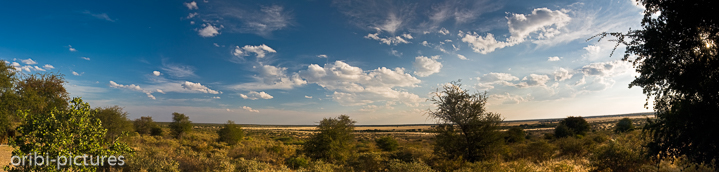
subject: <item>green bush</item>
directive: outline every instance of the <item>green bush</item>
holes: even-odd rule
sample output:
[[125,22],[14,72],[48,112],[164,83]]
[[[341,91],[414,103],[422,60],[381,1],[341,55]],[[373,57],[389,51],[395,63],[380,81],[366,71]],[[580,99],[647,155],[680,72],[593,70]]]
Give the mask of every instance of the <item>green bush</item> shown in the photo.
[[621,133],[634,130],[635,128],[631,119],[627,118],[623,118],[616,124],[615,128],[615,132],[617,133]]
[[241,127],[240,126],[235,124],[234,121],[229,121],[225,124],[223,128],[217,131],[217,132],[219,136],[219,141],[227,143],[229,145],[234,145],[236,144],[243,139],[244,135],[244,133]]
[[570,117],[563,119],[565,120],[560,121],[559,125],[555,128],[555,137],[559,138],[568,137],[573,137],[577,135],[585,136],[584,135],[590,130],[590,126],[584,118],[580,117],[576,117],[570,116]]
[[164,132],[162,128],[156,125],[156,126],[151,129],[150,134],[152,136],[164,136]]
[[505,132],[505,141],[509,143],[513,143],[522,142],[525,140],[526,134],[523,128],[516,126],[514,127],[512,127]]
[[306,168],[309,166],[309,162],[306,157],[300,156],[298,157],[294,157],[287,159],[287,162],[286,162],[289,167],[293,169]]
[[131,121],[127,117],[128,113],[123,111],[122,107],[116,106],[100,108],[95,108],[94,112],[96,118],[100,119],[103,128],[107,129],[106,139],[110,139],[114,138],[119,137],[124,133],[128,133],[133,131],[133,125]]
[[594,141],[593,140],[588,138],[586,139],[581,139],[573,137],[566,137],[568,138],[563,138],[559,139],[554,142],[557,146],[560,151],[560,154],[564,156],[577,157],[585,156],[586,155],[592,151],[595,145]]
[[397,172],[433,172],[436,170],[434,170],[429,166],[423,162],[421,161],[410,162],[406,162],[398,160],[394,159],[396,160],[391,160],[388,164],[388,171]]
[[173,121],[169,126],[172,132],[173,136],[174,137],[180,139],[186,134],[191,131],[193,126],[191,121],[190,121],[188,116],[185,115],[180,113],[175,112],[171,114],[173,115]]
[[399,145],[397,141],[397,140],[392,137],[388,136],[384,136],[375,140],[377,146],[384,151],[396,151]]
[[309,157],[315,159],[321,159],[328,162],[343,162],[349,157],[351,148],[354,141],[354,136],[352,133],[354,130],[354,124],[357,122],[352,120],[346,115],[341,115],[336,118],[326,118],[322,120],[317,128],[318,132],[312,135],[309,140],[307,140],[303,146],[302,152]]
[[159,126],[153,121],[152,117],[148,116],[146,117],[140,117],[139,119],[135,119],[134,122],[135,131],[140,134],[143,135],[147,135],[152,133],[152,129],[155,128],[159,128]]
[[375,152],[371,152],[373,153],[364,153],[358,154],[355,158],[354,156],[348,164],[355,170],[360,171],[382,171],[386,168],[385,163],[386,159],[382,157],[382,154]]
[[646,162],[646,158],[642,156],[640,152],[627,147],[626,146],[616,142],[610,142],[610,143],[599,148],[597,152],[591,157],[592,165],[596,168],[592,171],[605,171],[609,170],[614,171],[639,171],[640,167]]
[[517,155],[519,159],[525,159],[530,160],[536,162],[541,162],[546,161],[551,159],[555,152],[556,148],[555,146],[551,144],[544,140],[540,140],[536,141],[533,141],[522,147],[519,151],[522,151]]

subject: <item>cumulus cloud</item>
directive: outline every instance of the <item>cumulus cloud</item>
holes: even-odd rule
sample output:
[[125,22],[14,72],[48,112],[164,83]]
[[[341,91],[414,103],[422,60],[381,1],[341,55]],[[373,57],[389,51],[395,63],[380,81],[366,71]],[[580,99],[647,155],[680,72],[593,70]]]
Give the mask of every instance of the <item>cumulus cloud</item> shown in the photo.
[[414,87],[421,81],[405,72],[403,68],[390,69],[383,67],[372,70],[365,71],[358,67],[353,66],[341,61],[322,66],[315,64],[310,64],[306,70],[299,71],[299,75],[309,83],[314,83],[330,91],[334,91],[332,99],[341,104],[347,106],[353,106],[364,105],[378,101],[397,102],[403,103],[410,106],[414,106],[425,100],[416,95],[405,91],[394,90],[395,87]]
[[194,1],[188,3],[187,2],[183,3],[189,10],[195,10],[199,9],[196,2]]
[[134,84],[128,85],[117,84],[117,83],[113,81],[109,81],[109,86],[113,88],[121,88],[128,89],[136,91],[143,91],[143,89],[139,86]]
[[80,57],[85,60],[90,61],[90,58],[86,57]]
[[242,90],[255,90],[278,89],[291,89],[296,86],[300,86],[306,84],[307,82],[301,78],[296,72],[290,76],[286,73],[287,68],[268,65],[263,65],[259,66],[252,66],[259,74],[252,77],[255,78],[256,82],[244,83],[230,86],[231,89]]
[[[241,58],[250,54],[248,53],[253,53],[255,54],[257,58],[264,58],[267,53],[276,53],[276,51],[270,47],[264,44],[256,46],[246,45],[242,47],[236,46],[236,47],[233,52],[233,55]],[[326,58],[326,55],[323,56]]]
[[223,27],[222,26],[218,27],[211,25],[213,24],[205,23],[207,24],[203,24],[203,26],[204,28],[197,30],[199,35],[203,37],[212,37],[216,36],[220,34],[219,30]]
[[189,81],[185,81],[181,86],[185,89],[198,92],[213,94],[221,94],[221,92],[214,90],[210,89],[207,87],[198,83],[194,83]]
[[423,56],[419,56],[415,58],[415,63],[414,61],[413,65],[415,69],[414,74],[421,77],[425,77],[435,73],[439,73],[442,66],[441,62],[438,62],[439,56],[433,56],[430,58]]
[[161,74],[161,72],[157,71],[153,71],[153,75],[156,76],[160,76]]
[[251,91],[246,94],[248,95],[242,94],[238,94],[244,99],[256,100],[259,99],[271,99],[274,97],[269,94],[263,91],[261,92]]
[[560,59],[560,57],[554,56],[552,57],[548,57],[548,60],[546,61],[559,61]]
[[32,65],[37,64],[37,62],[29,58],[30,59],[21,60],[21,62],[25,63],[27,65]]
[[495,102],[499,102],[502,104],[517,104],[533,100],[533,97],[530,95],[523,96],[510,94],[510,93],[505,92],[504,94],[494,94],[489,96],[490,101],[487,101],[491,103]]
[[19,63],[15,62],[10,63],[10,67],[11,65],[16,71],[20,72],[24,71],[26,72],[39,71],[44,71],[55,68],[54,67],[54,66],[47,64],[42,67],[37,66],[33,66],[33,64],[37,64],[37,62],[31,59],[20,60],[27,65],[23,66]]
[[476,33],[466,33],[459,32],[463,42],[469,43],[470,47],[477,53],[486,54],[505,47],[516,45],[523,42],[528,38],[543,39],[552,37],[555,35],[560,33],[560,29],[564,27],[571,19],[567,14],[565,10],[552,10],[545,8],[538,8],[533,10],[531,14],[510,14],[506,17],[510,35],[505,41],[498,41],[492,33],[487,33],[486,36],[482,36]]
[[544,87],[546,86],[545,83],[549,81],[549,77],[546,75],[530,74],[529,76],[525,76],[522,80],[523,81],[515,85],[516,87],[521,88],[531,87],[538,86]]
[[324,54],[319,54],[321,55],[317,55],[317,57],[322,58],[328,58],[328,56]]
[[[510,74],[506,73],[496,73],[492,72],[492,73],[485,74],[481,77],[481,81],[487,82],[490,83],[507,83],[508,81],[512,81],[519,80],[519,78]],[[508,85],[510,84],[506,84],[504,85]]]
[[438,32],[443,35],[447,35],[451,33],[445,28],[441,28]]
[[259,110],[255,110],[250,107],[244,106],[241,108],[250,112],[259,113]]
[[68,45],[69,49],[69,51],[74,52],[78,51],[70,45]]
[[306,95],[303,97],[310,99],[312,99],[312,96],[308,96]]
[[462,60],[468,60],[464,55],[458,54],[457,53],[458,58]]
[[46,64],[42,67],[45,69],[50,70],[48,69],[52,69],[55,67],[49,64]]
[[78,73],[74,71],[72,71],[72,74],[76,76],[82,76],[80,75],[84,74],[84,72],[82,73]]
[[567,79],[570,79],[573,75],[569,70],[562,68],[560,68],[556,70],[553,75],[554,75],[555,82],[556,81],[563,81]]
[[579,69],[584,75],[590,76],[594,76],[609,77],[614,76],[628,72],[632,71],[631,64],[620,60],[615,61],[601,62],[588,64]]
[[408,41],[399,36],[389,37],[379,37],[379,31],[378,33],[370,34],[369,34],[366,36],[364,38],[376,40],[380,41],[380,44],[395,45],[404,43],[405,44],[411,43]]

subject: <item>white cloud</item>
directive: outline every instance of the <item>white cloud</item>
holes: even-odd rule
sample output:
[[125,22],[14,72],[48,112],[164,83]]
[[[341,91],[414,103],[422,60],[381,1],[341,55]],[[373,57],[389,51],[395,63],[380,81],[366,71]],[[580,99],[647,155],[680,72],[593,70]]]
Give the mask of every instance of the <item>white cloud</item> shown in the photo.
[[112,19],[105,13],[91,13],[91,12],[87,10],[82,13],[85,14],[86,14],[98,19],[106,20],[107,21],[114,22],[116,21]]
[[359,108],[359,111],[364,112],[374,112],[379,109],[379,107],[375,105],[365,105],[367,106],[363,106],[360,110]]
[[587,45],[589,46],[582,48],[585,50],[589,53],[591,54],[595,54],[600,52],[601,51],[601,47],[600,46],[592,45]]
[[187,2],[183,3],[189,10],[195,10],[199,9],[196,2],[194,1],[188,3]]
[[591,76],[610,77],[629,72],[633,71],[631,65],[629,62],[625,62],[620,60],[615,61],[601,62],[596,63],[592,63],[588,65],[583,66],[580,70],[584,75]]
[[208,23],[204,24],[203,23],[204,28],[197,30],[199,35],[203,37],[212,37],[216,36],[220,34],[219,30],[220,30],[222,26],[220,27],[216,27]]
[[157,71],[153,71],[153,75],[156,76],[160,76],[161,74],[161,72]]
[[464,55],[458,54],[457,53],[458,58],[462,60],[468,60]]
[[199,14],[196,12],[193,13],[189,13],[187,17],[185,18],[189,19],[193,18]]
[[86,57],[81,57],[82,59],[90,61],[90,58]]
[[461,39],[463,43],[464,42],[469,43],[470,47],[477,53],[486,54],[495,51],[496,49],[500,49],[508,46],[512,46],[518,44],[519,42],[511,40],[508,40],[508,42],[498,41],[495,39],[493,34],[489,33],[483,37],[475,33],[468,33]]
[[439,31],[439,33],[443,35],[447,35],[451,33],[445,28],[441,28]]
[[195,76],[194,72],[194,68],[190,66],[181,65],[177,64],[172,64],[164,63],[163,61],[163,66],[161,69],[165,71],[168,74],[175,77],[184,77]]
[[263,91],[262,92],[250,91],[247,95],[243,94],[238,94],[244,99],[256,100],[259,99],[271,99],[274,97],[269,94]]
[[554,56],[552,57],[548,57],[548,61],[559,61],[560,59],[560,57]]
[[421,44],[424,46],[428,46],[430,44],[426,41],[423,41]]
[[554,77],[555,81],[562,81],[564,80],[569,79],[574,75],[571,72],[563,68],[558,68],[554,73]]
[[423,56],[419,56],[415,58],[415,63],[414,61],[413,65],[415,69],[414,74],[421,77],[425,77],[435,73],[439,73],[442,66],[441,62],[436,61],[440,57],[438,56],[433,56],[430,58]]
[[215,94],[220,94],[223,92],[221,92],[207,88],[206,86],[202,85],[199,83],[194,83],[189,81],[185,81],[182,85],[183,88],[188,90],[200,92],[204,93]]
[[502,104],[517,104],[533,100],[533,97],[529,95],[525,96],[515,95],[510,94],[505,92],[504,94],[494,94],[489,96],[489,103],[499,102]]
[[212,99],[221,99],[221,97],[217,96],[213,97],[210,98]]
[[317,55],[317,57],[322,58],[328,58],[328,56],[324,54],[319,54],[321,55]]
[[68,45],[69,49],[69,51],[74,52],[78,51],[70,45]]
[[404,54],[403,53],[398,51],[399,50],[391,49],[390,52],[390,54],[394,56],[400,57]]
[[50,69],[54,69],[54,66],[53,66],[49,64],[46,64],[42,67],[45,69],[49,70]]
[[519,80],[519,78],[507,73],[497,73],[491,72],[493,73],[485,74],[481,77],[482,82],[483,81],[489,83],[505,83],[509,81],[512,81]]
[[390,37],[386,37],[382,38],[378,36],[379,34],[379,32],[374,34],[369,34],[366,36],[364,38],[376,40],[380,41],[381,45],[383,43],[389,45],[393,45],[402,44],[402,43],[406,44],[411,43],[399,36]]
[[312,99],[312,96],[308,96],[306,95],[303,97],[310,99]]
[[422,81],[404,72],[404,68],[395,68],[394,70],[383,67],[374,70],[364,71],[361,68],[355,67],[341,61],[337,61],[332,64],[327,64],[323,67],[316,64],[310,64],[306,70],[299,71],[299,75],[309,83],[314,83],[330,91],[335,91],[331,98],[342,105],[351,106],[363,105],[379,101],[384,101],[399,102],[409,106],[415,106],[425,100],[416,95],[408,92],[395,90],[394,87],[414,87]]
[[[267,53],[276,53],[276,51],[268,46],[264,44],[256,46],[246,45],[243,47],[236,46],[236,47],[233,52],[233,55],[237,57],[241,57],[248,56],[250,52],[256,54],[257,59],[258,58],[264,58]],[[326,54],[325,57],[326,59]]]
[[296,86],[300,86],[306,84],[307,82],[299,77],[298,73],[295,73],[289,77],[286,73],[287,68],[283,67],[279,67],[268,65],[263,65],[258,67],[253,65],[253,68],[260,74],[252,77],[257,80],[256,82],[244,83],[230,86],[231,89],[242,90],[255,90],[278,89],[291,89]]
[[412,39],[414,38],[410,35],[412,34],[402,34],[402,38],[403,37],[407,39]]
[[160,89],[156,89],[156,92],[164,94],[166,93],[164,91]]
[[250,107],[244,106],[241,108],[250,112],[259,113],[259,110],[255,110]]
[[82,76],[80,75],[84,74],[84,72],[82,73],[78,73],[74,71],[72,71],[72,74],[76,76]]
[[143,91],[143,89],[139,86],[134,84],[128,85],[117,84],[117,83],[113,81],[109,81],[109,86],[113,88],[121,88],[128,89],[136,91]]
[[277,5],[248,8],[246,4],[240,5],[234,5],[240,3],[222,3],[222,5],[214,8],[209,14],[201,16],[204,21],[213,21],[219,24],[225,25],[230,32],[251,33],[266,37],[271,36],[272,32],[286,28],[292,25],[292,20],[293,18],[290,11],[284,9],[284,7]]
[[524,82],[521,82],[515,85],[515,86],[519,88],[523,88],[537,86],[546,87],[546,82],[548,82],[550,80],[548,76],[546,75],[530,74],[529,76],[525,76],[522,80]]
[[27,65],[30,65],[37,64],[37,62],[29,58],[29,59],[22,60],[20,61]]

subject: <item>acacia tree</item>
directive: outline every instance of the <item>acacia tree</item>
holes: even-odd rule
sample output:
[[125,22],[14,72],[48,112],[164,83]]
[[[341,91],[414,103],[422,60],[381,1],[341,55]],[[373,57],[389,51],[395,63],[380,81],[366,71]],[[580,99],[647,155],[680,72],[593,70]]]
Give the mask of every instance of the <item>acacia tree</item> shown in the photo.
[[223,128],[217,131],[217,132],[219,136],[219,141],[224,142],[230,145],[234,145],[236,144],[243,139],[244,135],[242,128],[233,121],[229,121],[225,124]]
[[631,119],[627,118],[623,118],[617,123],[615,127],[615,131],[616,133],[620,133],[634,130],[634,128],[635,128]]
[[486,92],[483,94],[476,93],[471,95],[468,90],[463,90],[459,81],[443,85],[443,91],[437,91],[432,99],[437,109],[428,111],[429,117],[434,118],[438,121],[438,126],[434,128],[438,133],[435,144],[435,152],[446,157],[455,159],[460,158],[473,162],[490,158],[493,154],[497,146],[501,145],[503,140],[502,133],[498,130],[500,124],[503,120],[499,114],[486,111],[485,106],[488,98]]
[[351,120],[348,115],[341,115],[335,118],[324,118],[317,127],[317,132],[311,136],[309,140],[304,143],[302,151],[309,157],[316,159],[321,159],[327,162],[331,162],[332,163],[345,161],[349,156],[352,146],[352,142],[354,142],[354,135],[352,135],[356,121]]
[[577,117],[571,116],[561,121],[555,129],[555,136],[559,138],[580,135],[584,136],[590,130],[590,126],[587,121],[583,118],[581,117]]
[[656,113],[656,119],[648,121],[648,125],[642,129],[648,135],[651,141],[647,145],[651,154],[656,155],[660,158],[672,157],[684,155],[693,162],[710,163],[714,160],[714,165],[719,165],[719,130],[715,125],[719,122],[719,74],[719,60],[717,60],[719,37],[719,15],[715,14],[719,7],[719,2],[714,0],[638,0],[645,8],[641,30],[630,30],[625,33],[601,33],[597,37],[613,36],[618,45],[627,45],[623,60],[632,62],[637,71],[641,74],[630,83],[628,87],[639,86],[647,96],[647,108],[650,98],[654,97],[653,108]]
[[[146,134],[156,135],[154,134],[153,134],[153,130],[159,129],[159,131],[162,131],[160,127],[154,122],[151,116],[145,116],[147,117],[142,117],[138,119],[135,119],[133,123],[136,132],[137,132],[142,135],[148,135]],[[157,134],[160,135],[161,133]]]
[[173,117],[173,121],[169,126],[172,131],[173,136],[176,138],[180,139],[186,134],[192,130],[193,124],[192,126],[192,121],[189,120],[189,117],[181,113],[173,112],[175,113],[172,113]]
[[99,119],[102,123],[103,128],[107,129],[106,138],[110,139],[115,138],[121,136],[125,132],[129,132],[133,130],[133,124],[129,121],[127,117],[128,113],[124,111],[122,107],[116,106],[110,106],[112,107],[99,108],[95,108],[94,112],[94,116]]

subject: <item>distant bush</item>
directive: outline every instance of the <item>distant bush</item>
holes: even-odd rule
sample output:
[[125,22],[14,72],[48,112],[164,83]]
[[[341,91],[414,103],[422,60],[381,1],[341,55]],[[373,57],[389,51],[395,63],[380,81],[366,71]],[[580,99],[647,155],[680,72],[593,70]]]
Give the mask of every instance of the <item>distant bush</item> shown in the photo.
[[513,143],[522,142],[525,140],[526,134],[523,128],[516,126],[508,129],[505,133],[505,141],[509,143]]
[[173,121],[169,126],[172,132],[173,136],[174,137],[180,139],[186,134],[191,131],[193,126],[191,121],[190,121],[188,116],[185,115],[180,113],[175,112],[171,114],[173,115]]
[[219,141],[227,143],[229,145],[234,145],[236,144],[243,139],[244,135],[244,133],[241,127],[234,123],[234,121],[229,121],[225,124],[223,128],[217,131],[217,132],[219,136]]
[[560,150],[560,154],[564,156],[577,157],[585,156],[586,155],[591,152],[594,148],[595,144],[593,140],[588,138],[584,139],[581,139],[573,137],[566,137],[568,138],[563,138],[559,139],[554,142]]
[[592,165],[595,167],[594,171],[639,171],[642,164],[646,162],[646,158],[641,155],[640,152],[631,149],[619,143],[615,142],[611,142],[606,145],[599,148],[598,150],[591,158]]
[[354,170],[359,171],[384,171],[382,170],[386,168],[385,163],[386,159],[382,157],[382,153],[372,152],[370,153],[365,153],[357,154],[357,156],[352,157],[350,161],[348,163]]
[[157,125],[156,126],[152,128],[150,134],[153,136],[164,136],[164,132],[162,128]]
[[309,162],[306,157],[302,156],[300,156],[296,157],[288,158],[286,162],[289,167],[293,169],[306,168],[309,166]]
[[397,141],[397,140],[392,137],[388,136],[384,136],[375,140],[377,146],[381,149],[385,151],[396,151],[399,145]]
[[135,119],[133,123],[134,123],[134,127],[136,132],[142,135],[147,135],[152,133],[152,129],[155,128],[159,128],[159,126],[153,121],[152,117],[148,116],[146,117],[142,117],[138,119]]
[[617,133],[621,133],[634,130],[635,128],[631,119],[627,118],[623,118],[616,124],[615,131]]
[[133,131],[133,125],[131,121],[127,117],[128,113],[123,111],[122,107],[116,106],[100,108],[95,108],[93,112],[95,113],[95,117],[99,119],[102,123],[103,128],[107,129],[106,139],[116,138],[120,136],[124,133],[128,133]]
[[566,137],[574,136],[579,135],[583,136],[590,130],[590,126],[584,118],[580,117],[575,117],[571,116],[561,121],[560,121],[559,125],[555,128],[555,137],[559,138]]
[[429,166],[423,162],[422,161],[410,162],[405,162],[398,160],[394,159],[396,160],[391,160],[388,164],[388,171],[397,172],[433,172],[436,170],[434,170]]

